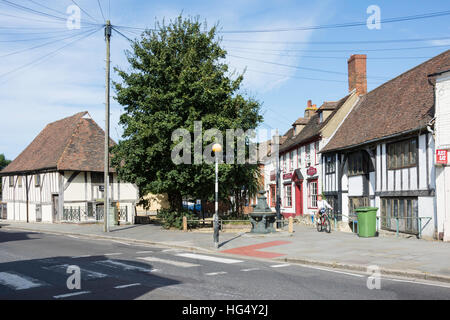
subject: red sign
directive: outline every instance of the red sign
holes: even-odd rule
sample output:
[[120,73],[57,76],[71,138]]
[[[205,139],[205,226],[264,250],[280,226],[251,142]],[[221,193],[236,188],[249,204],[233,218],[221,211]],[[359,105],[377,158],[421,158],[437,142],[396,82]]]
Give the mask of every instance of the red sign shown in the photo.
[[308,168],[307,173],[309,176],[313,176],[317,173],[317,169],[313,167],[309,167],[311,168]]
[[446,165],[448,162],[448,154],[447,150],[436,150],[436,163],[438,164],[442,164]]
[[292,173],[287,173],[289,174],[284,174],[283,177],[284,180],[287,180],[292,179]]

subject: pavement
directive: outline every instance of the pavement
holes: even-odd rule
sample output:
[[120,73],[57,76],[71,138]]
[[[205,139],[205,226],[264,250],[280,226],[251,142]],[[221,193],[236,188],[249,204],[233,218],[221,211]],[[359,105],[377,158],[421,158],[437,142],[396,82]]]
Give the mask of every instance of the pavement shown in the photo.
[[129,243],[154,245],[198,252],[211,253],[219,253],[224,256],[235,257],[245,257],[251,259],[261,259],[346,270],[365,272],[373,266],[377,267],[383,275],[399,276],[403,277],[450,283],[450,243],[388,236],[383,236],[372,238],[361,238],[354,234],[342,232],[320,233],[312,227],[300,225],[295,225],[293,235],[283,231],[275,234],[261,235],[255,235],[248,233],[220,233],[220,245],[218,249],[214,248],[212,233],[166,230],[157,225],[132,225],[112,227],[109,233],[104,233],[102,225],[45,224],[16,222],[1,220],[0,225],[3,230],[20,230],[44,233],[79,236],[95,239],[108,239],[118,242],[123,241]]
[[[425,280],[414,280],[390,276],[382,276],[375,279],[365,272],[341,271],[331,268],[281,262],[271,259],[256,259],[249,256],[236,255],[224,256],[222,252],[199,253],[188,250],[107,239],[101,239],[84,236],[50,234],[1,228],[0,233],[0,300],[132,300],[180,300],[189,301],[170,308],[166,315],[181,316],[181,306],[190,306],[192,300],[200,300],[204,305],[206,300],[331,300],[413,300],[417,299],[436,300],[450,300],[450,284]],[[244,250],[249,252],[284,246],[281,242],[272,242],[273,246],[254,247]],[[227,308],[217,308],[216,312],[230,315]],[[279,314],[270,307],[268,311],[269,318]]]

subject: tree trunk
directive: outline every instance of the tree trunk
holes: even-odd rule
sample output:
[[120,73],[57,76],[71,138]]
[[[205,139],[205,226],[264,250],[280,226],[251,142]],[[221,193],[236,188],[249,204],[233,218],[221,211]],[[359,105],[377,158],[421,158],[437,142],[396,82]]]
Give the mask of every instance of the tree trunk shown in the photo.
[[173,192],[169,193],[169,200],[170,206],[172,211],[181,212],[183,208],[182,205],[182,197],[180,192]]

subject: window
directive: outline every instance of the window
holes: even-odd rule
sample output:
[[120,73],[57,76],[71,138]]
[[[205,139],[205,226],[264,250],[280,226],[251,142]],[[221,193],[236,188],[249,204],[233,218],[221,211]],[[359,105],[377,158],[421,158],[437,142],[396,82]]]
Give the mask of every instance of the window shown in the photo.
[[270,206],[272,207],[276,207],[276,185],[270,185]]
[[301,149],[300,147],[297,151],[297,158],[298,164],[298,168],[301,168]]
[[368,197],[349,197],[349,213],[351,214],[355,214],[355,209],[361,207],[366,207],[370,205]]
[[418,234],[418,198],[414,197],[404,197],[400,198],[381,198],[381,228],[386,230],[395,231],[397,230],[397,220],[399,232],[414,234]]
[[290,154],[290,170],[291,172],[294,168],[294,151],[291,151]]
[[286,160],[286,155],[283,155],[283,172],[285,173],[287,170],[286,165],[287,167]]
[[371,169],[370,160],[366,152],[360,151],[348,155],[348,175],[351,176],[367,174]]
[[308,182],[308,207],[311,208],[317,208],[317,204],[318,186],[318,180],[316,179],[317,180],[312,180]]
[[[104,184],[104,173],[96,172],[91,172],[91,183],[96,184]],[[109,175],[109,182],[110,184],[113,183],[113,175],[111,172]]]
[[14,187],[14,176],[9,176],[9,187]]
[[305,162],[307,167],[311,166],[310,165],[311,160],[310,155],[310,145],[306,145],[305,148]]
[[38,174],[34,176],[35,180],[35,187],[40,187],[41,185],[41,181],[40,177],[41,178],[39,174]]
[[319,143],[317,140],[315,143],[315,163],[316,165],[319,164]]
[[326,156],[325,157],[325,173],[327,174],[331,174],[335,173],[335,170],[336,166],[334,156],[328,155]]
[[22,176],[18,176],[18,180],[17,185],[19,188],[22,188]]
[[292,186],[290,185],[285,185],[285,207],[292,207]]
[[417,144],[416,139],[407,140],[390,144],[387,146],[388,152],[388,169],[398,169],[411,167],[416,165],[417,161],[416,162],[417,152]]

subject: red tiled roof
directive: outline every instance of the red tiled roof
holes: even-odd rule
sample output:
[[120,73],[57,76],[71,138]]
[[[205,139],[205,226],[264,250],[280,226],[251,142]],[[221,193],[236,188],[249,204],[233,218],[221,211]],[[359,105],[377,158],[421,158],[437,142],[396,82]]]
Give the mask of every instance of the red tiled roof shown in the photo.
[[[88,112],[81,112],[70,117],[48,124],[24,151],[1,172],[1,174],[28,172],[53,169],[58,170],[66,170],[83,171],[102,172],[104,169],[104,131],[89,117]],[[111,140],[111,146],[115,143]]]
[[365,95],[350,113],[329,143],[320,151],[323,152],[352,147],[405,132],[423,129],[434,116],[434,87],[428,81],[428,75],[432,74],[446,66],[450,65],[450,49],[423,63],[378,87]]

